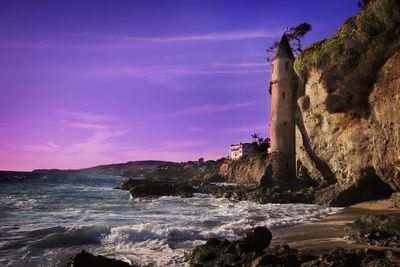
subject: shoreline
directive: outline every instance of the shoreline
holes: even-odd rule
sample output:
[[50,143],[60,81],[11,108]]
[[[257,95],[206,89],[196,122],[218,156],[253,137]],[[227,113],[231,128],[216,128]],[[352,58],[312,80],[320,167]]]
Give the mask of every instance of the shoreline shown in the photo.
[[[374,246],[351,243],[345,240],[344,236],[346,235],[344,229],[346,224],[353,222],[364,215],[370,215],[386,213],[396,213],[400,212],[400,208],[395,208],[393,201],[390,199],[371,201],[364,202],[347,207],[337,213],[328,216],[319,221],[310,223],[302,224],[275,229],[271,229],[273,238],[271,242],[271,246],[287,244],[292,248],[312,252],[320,252],[339,247],[346,249],[360,249],[383,250],[390,250],[400,253],[400,248]],[[395,261],[400,263],[400,258]]]

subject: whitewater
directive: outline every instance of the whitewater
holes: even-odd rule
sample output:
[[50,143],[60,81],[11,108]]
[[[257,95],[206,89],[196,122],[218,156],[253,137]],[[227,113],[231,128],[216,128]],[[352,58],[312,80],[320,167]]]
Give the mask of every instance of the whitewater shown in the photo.
[[84,249],[92,253],[120,259],[141,266],[185,266],[185,254],[195,246],[204,243],[206,239],[211,237],[233,239],[237,238],[256,226],[264,226],[274,228],[315,221],[339,211],[338,209],[304,204],[258,204],[245,201],[233,202],[226,199],[216,199],[208,195],[198,194],[191,198],[165,197],[154,199],[131,199],[129,192],[113,189],[123,181],[123,177],[95,175],[69,174],[41,174],[20,173],[16,174],[17,182],[0,182],[0,266],[66,266],[69,257]]

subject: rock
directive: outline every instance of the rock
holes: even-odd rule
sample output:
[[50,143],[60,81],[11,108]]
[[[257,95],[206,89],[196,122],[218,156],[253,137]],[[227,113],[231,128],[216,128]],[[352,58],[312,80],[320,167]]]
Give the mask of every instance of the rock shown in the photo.
[[391,198],[393,201],[394,207],[399,208],[400,208],[400,192],[396,192],[392,194]]
[[251,251],[256,251],[254,252],[259,253],[269,246],[272,239],[272,235],[270,231],[269,231],[267,227],[255,227],[254,232],[250,232],[246,234],[245,238],[242,241],[250,247],[251,247]]
[[119,187],[124,190],[129,190],[133,198],[153,197],[170,196],[191,197],[198,191],[187,182],[168,181],[162,180],[156,180],[144,179],[142,180],[128,179],[123,182],[123,184]]
[[347,238],[352,241],[357,243],[371,245],[389,247],[400,247],[400,213],[391,213],[389,214],[380,214],[374,215],[364,216],[350,224],[346,225],[346,232],[348,236]]
[[[336,183],[345,188],[351,188],[362,178],[364,170],[372,170],[381,181],[391,187],[393,191],[400,191],[400,114],[398,110],[400,103],[400,53],[399,45],[400,35],[398,22],[400,17],[398,1],[390,0],[374,0],[369,2],[368,8],[348,20],[330,39],[318,42],[303,51],[296,59],[294,67],[300,79],[296,112],[296,156],[305,166],[314,180],[331,185]],[[382,31],[371,31],[374,26],[378,29],[393,26],[393,32],[389,35]]]
[[260,183],[261,179],[265,176],[269,162],[269,159],[266,153],[265,154],[261,153],[262,154],[256,154],[245,157],[238,160],[225,160],[222,164],[219,171],[219,175],[227,180],[227,181],[236,183],[245,184],[256,184]]
[[213,238],[208,239],[205,244],[195,248],[189,258],[190,265],[213,266],[217,266],[224,264],[223,266],[233,265],[236,266],[245,262],[250,262],[267,247],[269,246],[272,236],[271,232],[265,227],[256,227],[254,230],[246,234],[244,238],[231,242],[227,240],[220,240]]
[[[300,96],[307,96],[307,105],[305,109],[302,97],[298,101],[299,107],[296,112],[296,154],[298,158],[307,169],[313,180],[330,185],[337,184],[343,189],[352,188],[349,192],[350,195],[357,196],[364,193],[357,185],[363,178],[365,170],[372,170],[383,184],[389,185],[395,191],[400,191],[400,162],[399,158],[400,144],[400,116],[398,110],[400,103],[400,64],[400,52],[396,52],[383,66],[380,71],[376,82],[369,97],[369,116],[362,118],[357,118],[346,112],[340,112],[345,102],[329,95],[329,89],[323,81],[324,73],[317,69],[310,69]],[[353,200],[353,203],[373,198],[375,192],[367,192],[371,196]],[[324,203],[331,202],[327,198]],[[333,193],[330,197],[336,197]]]
[[68,263],[67,266],[70,267],[86,267],[90,266],[103,267],[131,267],[131,265],[123,261],[112,258],[108,258],[103,256],[96,256],[83,250],[81,252],[70,258]]
[[301,267],[329,267],[333,266],[354,267],[367,267],[365,266],[374,267],[392,267],[397,266],[385,258],[385,254],[383,252],[367,250],[368,251],[358,250],[346,250],[342,248],[336,248],[330,250],[326,253],[321,254],[318,258],[310,261],[307,261],[301,264]]
[[392,190],[389,185],[385,184],[375,173],[374,171],[370,169],[363,172],[361,177],[348,185],[336,184],[320,190],[316,194],[316,203],[320,205],[340,206],[342,207],[365,201],[387,198],[392,194]]

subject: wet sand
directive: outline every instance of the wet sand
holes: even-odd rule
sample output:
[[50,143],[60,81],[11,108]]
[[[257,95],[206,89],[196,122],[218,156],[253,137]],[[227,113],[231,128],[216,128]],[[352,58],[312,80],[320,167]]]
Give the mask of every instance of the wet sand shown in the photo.
[[[344,228],[347,223],[350,223],[364,215],[383,213],[391,213],[400,212],[400,208],[394,208],[394,203],[390,199],[382,200],[367,202],[347,207],[335,214],[314,223],[299,225],[272,230],[273,238],[271,245],[288,244],[290,247],[310,251],[322,251],[336,247],[340,247],[348,249],[363,248],[378,250],[382,250],[391,249],[393,252],[400,253],[400,248],[393,248],[370,246],[354,244],[349,243],[344,239],[345,233]],[[399,260],[393,260],[397,262]]]

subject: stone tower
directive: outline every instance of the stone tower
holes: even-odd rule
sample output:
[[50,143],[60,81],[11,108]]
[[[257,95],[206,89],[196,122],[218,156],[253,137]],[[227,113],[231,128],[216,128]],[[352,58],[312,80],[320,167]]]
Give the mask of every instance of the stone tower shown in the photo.
[[281,40],[276,53],[273,59],[271,67],[272,72],[271,89],[271,113],[270,128],[271,150],[273,178],[274,182],[283,186],[290,187],[291,180],[295,178],[296,174],[295,143],[295,122],[294,118],[295,112],[295,101],[298,85],[298,80],[293,68],[294,56],[288,40],[285,33]]

